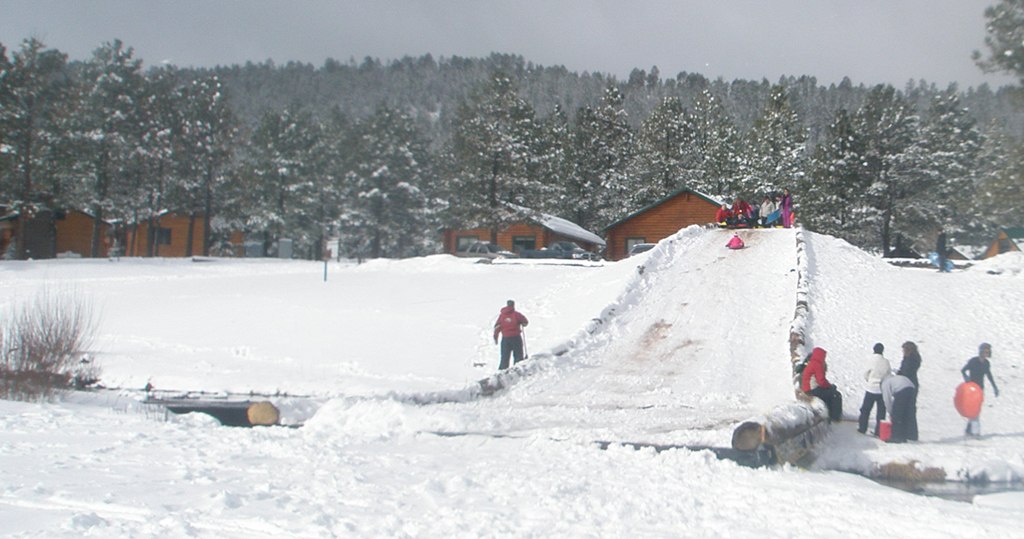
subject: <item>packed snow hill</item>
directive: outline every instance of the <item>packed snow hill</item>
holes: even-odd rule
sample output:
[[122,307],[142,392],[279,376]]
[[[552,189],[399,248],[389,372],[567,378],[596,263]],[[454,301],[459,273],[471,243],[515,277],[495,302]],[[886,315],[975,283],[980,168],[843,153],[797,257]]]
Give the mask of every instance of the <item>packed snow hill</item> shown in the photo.
[[[861,477],[890,462],[940,469],[954,480],[1021,481],[1024,471],[1020,367],[1024,337],[1018,311],[1024,296],[1024,255],[1008,254],[951,273],[894,267],[835,238],[803,232],[806,282],[798,283],[797,231],[786,229],[740,230],[744,249],[727,249],[733,231],[690,227],[643,254],[620,262],[553,265],[508,260],[485,265],[444,255],[360,264],[265,260],[65,260],[0,263],[0,301],[9,306],[49,289],[88,299],[100,315],[91,357],[102,369],[105,391],[71,393],[57,403],[0,402],[0,536],[9,537],[924,537],[1023,536],[1024,495],[1012,492],[976,496],[968,503],[910,494]],[[638,449],[633,444],[728,446],[735,425],[796,402],[790,371],[789,336],[798,294],[807,294],[806,345],[828,350],[829,377],[844,395],[846,419],[855,419],[863,393],[863,374],[874,344],[881,341],[894,368],[903,342],[916,342],[923,356],[918,403],[920,442],[896,445],[857,433],[855,420],[835,424],[810,467],[745,468],[706,451]],[[282,410],[281,427],[226,428],[204,414],[173,415],[143,403],[147,383],[158,391],[265,395]],[[951,401],[963,366],[988,341],[1001,397],[986,396],[980,437],[969,439]],[[495,375],[499,356],[490,331],[507,298],[531,320],[525,331],[529,358],[504,376],[508,386],[490,397],[479,397],[477,381]]]

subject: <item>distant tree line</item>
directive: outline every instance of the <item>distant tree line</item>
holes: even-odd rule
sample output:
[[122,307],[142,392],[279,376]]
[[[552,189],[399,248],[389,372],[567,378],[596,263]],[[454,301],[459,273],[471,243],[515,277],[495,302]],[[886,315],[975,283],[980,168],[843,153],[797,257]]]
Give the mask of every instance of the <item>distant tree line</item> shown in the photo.
[[377,60],[276,65],[272,61],[199,70],[162,66],[144,70],[132,50],[117,40],[98,47],[89,61],[68,62],[67,55],[30,38],[9,53],[0,45],[0,207],[27,212],[39,207],[85,210],[95,217],[92,254],[98,254],[102,219],[129,227],[152,221],[167,208],[205,221],[204,252],[214,252],[228,230],[241,230],[271,253],[278,239],[292,239],[302,257],[321,258],[327,238],[339,238],[344,256],[405,257],[436,252],[440,226],[501,228],[509,220],[508,203],[561,216],[595,231],[684,187],[723,199],[742,197],[753,202],[788,187],[795,194],[798,219],[810,230],[832,234],[879,253],[890,253],[899,237],[922,244],[941,227],[963,245],[987,240],[995,227],[1024,225],[1021,144],[1024,122],[1016,88],[938,88],[921,80],[904,86],[820,85],[811,77],[726,82],[684,72],[671,79],[637,69],[624,82],[610,76],[535,65],[517,56],[495,54],[483,59],[411,57],[383,64]]

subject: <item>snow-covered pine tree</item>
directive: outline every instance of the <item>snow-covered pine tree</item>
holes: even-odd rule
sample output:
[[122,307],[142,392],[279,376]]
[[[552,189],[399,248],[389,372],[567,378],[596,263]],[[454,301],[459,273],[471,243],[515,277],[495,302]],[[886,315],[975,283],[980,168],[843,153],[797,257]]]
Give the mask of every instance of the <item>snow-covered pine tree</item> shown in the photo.
[[638,187],[630,183],[628,172],[633,155],[633,133],[628,123],[626,113],[622,106],[624,98],[616,86],[608,86],[601,104],[596,107],[585,107],[579,111],[571,155],[574,165],[570,175],[563,179],[560,214],[586,229],[599,229],[613,222],[633,209],[629,204],[629,193]]
[[988,49],[988,56],[983,59],[981,51],[974,51],[973,57],[977,64],[986,72],[1003,72],[1020,77],[1021,82],[1024,86],[1024,0],[999,0],[997,4],[987,7],[984,13],[987,20],[985,44]]
[[783,189],[792,188],[802,180],[806,136],[795,111],[789,105],[787,93],[784,87],[777,85],[772,87],[765,105],[747,137],[747,142],[743,157],[740,181],[734,188],[733,196],[744,196],[748,198],[756,198],[771,193],[781,193]]
[[173,166],[171,160],[174,153],[173,132],[179,116],[173,94],[176,69],[167,66],[152,70],[143,78],[136,101],[135,116],[138,122],[132,137],[134,145],[127,157],[121,180],[112,185],[109,194],[111,206],[106,215],[108,219],[116,219],[135,229],[143,222],[149,223],[149,238],[138,238],[133,233],[131,241],[143,241],[145,245],[132,245],[124,246],[135,252],[143,252],[150,256],[159,256],[155,233],[159,226],[159,215],[166,207],[174,176]]
[[738,182],[742,159],[740,153],[739,135],[733,123],[727,114],[720,100],[708,89],[704,89],[694,97],[692,112],[689,118],[693,124],[687,131],[692,135],[684,145],[687,186],[704,194],[722,198],[738,190]]
[[561,180],[572,172],[573,163],[569,156],[573,143],[574,134],[568,117],[561,106],[556,105],[550,115],[537,121],[536,141],[533,145],[533,158],[527,163],[528,177],[532,179],[530,196],[523,201],[533,210],[555,214],[560,213]]
[[371,117],[356,123],[353,129],[352,143],[347,149],[351,167],[344,179],[344,196],[339,228],[344,246],[352,253],[368,258],[401,257],[424,254],[421,248],[432,233],[427,196],[423,188],[429,177],[429,163],[423,140],[411,116],[382,104]]
[[795,191],[801,199],[801,221],[808,228],[817,232],[837,236],[859,246],[865,246],[875,241],[877,236],[864,217],[866,211],[864,195],[873,180],[871,176],[865,173],[866,157],[866,142],[863,135],[855,129],[853,118],[845,109],[841,109],[828,127],[826,138],[815,150],[810,163],[810,173]]
[[869,92],[864,105],[854,116],[854,130],[864,137],[864,173],[869,175],[871,182],[865,193],[866,215],[878,235],[878,246],[885,256],[889,254],[895,234],[900,232],[904,217],[907,213],[917,211],[908,207],[929,184],[920,170],[924,156],[919,137],[919,119],[914,108],[902,94],[889,85],[877,85]]
[[954,83],[945,91],[935,96],[925,117],[921,131],[921,144],[925,157],[922,168],[927,185],[920,193],[919,200],[910,205],[916,221],[907,222],[907,229],[917,237],[932,235],[939,227],[954,237],[979,237],[985,226],[975,218],[977,214],[975,189],[978,179],[979,160],[984,143],[984,137],[960,101],[958,89]]
[[[68,140],[63,125],[71,83],[65,73],[67,55],[54,49],[46,49],[44,44],[35,39],[26,39],[8,60],[5,50],[0,46],[0,203],[26,211],[31,210],[34,206],[58,203],[62,190],[61,181],[66,171],[61,168],[67,161],[62,158],[61,150],[66,150]],[[18,227],[15,251],[17,258],[25,258],[23,231],[26,227]]]
[[496,242],[497,232],[518,217],[508,211],[506,204],[511,203],[529,207],[534,204],[533,196],[540,191],[539,179],[530,176],[529,164],[535,159],[538,141],[537,124],[533,108],[518,96],[509,76],[502,71],[493,73],[488,83],[474,90],[468,98],[461,102],[455,115],[450,163],[454,163],[445,186],[448,203],[445,220],[451,226],[488,228],[491,232],[491,241]]
[[141,61],[133,58],[133,48],[125,48],[120,39],[102,44],[93,53],[93,57],[85,66],[80,104],[75,117],[76,128],[74,135],[78,143],[79,157],[78,161],[82,174],[84,202],[91,210],[94,220],[90,257],[97,257],[100,253],[102,223],[114,204],[111,194],[118,190],[116,183],[122,181],[132,153],[139,137],[140,128],[138,100],[142,86]]
[[685,185],[686,175],[685,151],[694,135],[691,131],[694,122],[678,97],[665,97],[661,103],[645,120],[636,141],[635,156],[631,163],[632,169],[631,175],[637,188],[630,193],[630,203],[632,208],[642,208],[674,192]]
[[1024,154],[1024,147],[1018,139],[1007,134],[1001,125],[996,124],[989,127],[979,162],[977,197],[978,213],[976,217],[987,227],[985,238],[977,238],[977,244],[984,240],[991,240],[992,234],[998,228],[1007,228],[1020,226],[1024,221],[1024,162],[1018,157]]
[[176,90],[174,100],[178,104],[180,118],[175,135],[178,146],[175,162],[180,182],[180,209],[187,212],[190,217],[188,251],[193,244],[193,222],[202,215],[204,225],[202,243],[204,256],[208,256],[213,245],[212,224],[223,203],[223,187],[227,181],[226,169],[230,167],[238,137],[238,124],[230,106],[228,93],[221,80],[216,75],[190,81]]
[[301,225],[307,220],[309,208],[301,192],[313,181],[311,177],[318,165],[316,161],[321,140],[321,125],[307,112],[286,109],[280,112],[267,112],[252,133],[239,180],[235,187],[235,197],[248,211],[246,226],[248,231],[262,234],[264,255],[272,254],[274,244],[282,239],[302,240],[306,235]]

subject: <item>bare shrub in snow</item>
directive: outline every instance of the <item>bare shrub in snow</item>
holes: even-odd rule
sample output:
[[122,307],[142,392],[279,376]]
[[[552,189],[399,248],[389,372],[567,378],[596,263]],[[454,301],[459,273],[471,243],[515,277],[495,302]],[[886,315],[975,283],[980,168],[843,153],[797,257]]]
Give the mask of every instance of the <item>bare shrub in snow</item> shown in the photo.
[[98,380],[99,370],[84,354],[96,331],[96,324],[90,304],[74,294],[66,292],[55,294],[43,290],[34,299],[13,304],[0,322],[0,398],[26,401],[49,400],[68,387],[83,387]]

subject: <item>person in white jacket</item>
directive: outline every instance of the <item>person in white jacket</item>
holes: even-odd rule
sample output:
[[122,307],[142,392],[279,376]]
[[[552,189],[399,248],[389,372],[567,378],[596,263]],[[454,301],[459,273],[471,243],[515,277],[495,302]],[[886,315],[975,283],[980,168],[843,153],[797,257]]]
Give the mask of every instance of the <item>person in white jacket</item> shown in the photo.
[[771,197],[766,195],[763,201],[759,207],[759,218],[761,227],[766,227],[770,224],[767,220],[769,216],[777,210],[778,206],[772,201]]
[[916,397],[917,389],[912,380],[903,375],[896,374],[886,377],[881,384],[882,392],[891,425],[891,434],[886,443],[902,443],[912,440],[916,441],[918,429],[916,415]]
[[886,417],[886,405],[882,396],[881,383],[883,379],[892,373],[890,364],[883,354],[885,346],[881,343],[875,343],[873,350],[873,354],[868,361],[867,369],[864,375],[866,382],[864,398],[860,411],[858,432],[862,434],[866,433],[871,412],[877,404],[875,428],[873,435],[877,437],[879,433],[879,423]]

